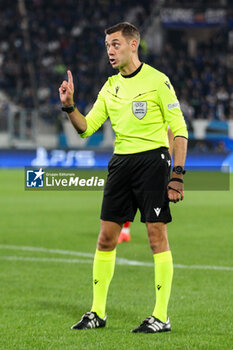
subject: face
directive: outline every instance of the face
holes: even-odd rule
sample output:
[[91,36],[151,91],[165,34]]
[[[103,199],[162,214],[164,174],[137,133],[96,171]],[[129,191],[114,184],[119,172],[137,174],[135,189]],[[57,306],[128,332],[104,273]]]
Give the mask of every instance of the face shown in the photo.
[[116,32],[111,34],[107,34],[105,42],[110,64],[111,64],[114,69],[120,69],[126,66],[131,63],[132,56],[137,50],[137,41],[134,39],[130,39],[123,36],[121,32]]

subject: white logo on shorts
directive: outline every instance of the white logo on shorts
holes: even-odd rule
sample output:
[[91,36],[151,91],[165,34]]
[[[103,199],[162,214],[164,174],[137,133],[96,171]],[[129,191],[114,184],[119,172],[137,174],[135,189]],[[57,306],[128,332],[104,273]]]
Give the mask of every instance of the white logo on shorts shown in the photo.
[[146,115],[147,111],[147,102],[145,101],[133,101],[132,104],[133,114],[139,119],[141,119]]
[[161,208],[154,208],[154,210],[157,216],[158,217],[161,211]]

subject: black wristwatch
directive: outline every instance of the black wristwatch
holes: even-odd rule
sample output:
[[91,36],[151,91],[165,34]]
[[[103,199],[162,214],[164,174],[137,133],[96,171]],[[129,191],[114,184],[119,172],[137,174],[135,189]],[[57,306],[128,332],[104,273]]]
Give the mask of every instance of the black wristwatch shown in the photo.
[[63,109],[61,110],[69,114],[70,113],[71,113],[75,110],[76,106],[74,103],[73,105],[60,108]]
[[183,174],[183,176],[186,172],[182,166],[177,166],[173,167],[172,171],[179,175]]

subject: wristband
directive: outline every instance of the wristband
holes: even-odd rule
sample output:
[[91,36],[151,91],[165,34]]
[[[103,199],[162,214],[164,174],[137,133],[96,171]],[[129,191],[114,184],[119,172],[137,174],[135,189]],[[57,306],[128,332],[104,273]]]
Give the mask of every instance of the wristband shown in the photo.
[[61,110],[69,114],[70,113],[72,113],[75,109],[76,107],[75,102],[73,105],[60,108],[63,109]]
[[174,178],[170,179],[168,183],[173,182],[171,181],[181,182],[179,183],[184,183],[183,179],[177,178]]

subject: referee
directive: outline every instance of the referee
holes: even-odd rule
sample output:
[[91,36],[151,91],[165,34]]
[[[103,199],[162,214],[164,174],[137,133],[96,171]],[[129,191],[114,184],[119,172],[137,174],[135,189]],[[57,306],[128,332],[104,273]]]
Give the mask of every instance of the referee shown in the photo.
[[[106,316],[105,312],[108,289],[114,272],[117,242],[123,223],[127,221],[133,221],[137,210],[141,212],[141,222],[146,224],[150,246],[153,254],[155,269],[155,280],[156,302],[151,315],[132,331],[136,333],[154,333],[171,331],[171,326],[167,314],[167,310],[171,289],[173,273],[173,263],[167,235],[167,223],[172,221],[169,206],[169,200],[175,203],[184,198],[183,178],[188,136],[187,129],[175,92],[167,76],[147,64],[140,62],[138,55],[138,48],[140,41],[140,35],[136,27],[124,21],[105,30],[106,37],[105,42],[110,64],[114,69],[118,69],[119,73],[110,77],[99,92],[98,97],[91,111],[84,117],[75,106],[73,98],[74,88],[72,74],[68,71],[68,81],[63,81],[59,89],[62,108],[68,115],[71,122],[81,137],[88,137],[98,130],[105,120],[109,117],[116,136],[114,153],[108,164],[108,176],[104,192],[101,213],[101,223],[93,267],[93,302],[91,311],[84,314],[79,322],[71,327],[74,329],[84,329],[104,327],[106,323]],[[174,135],[174,167],[169,181],[170,165],[169,146],[167,134],[168,124]]]

